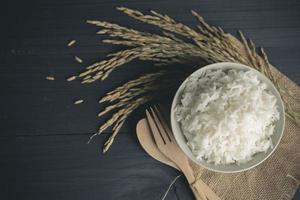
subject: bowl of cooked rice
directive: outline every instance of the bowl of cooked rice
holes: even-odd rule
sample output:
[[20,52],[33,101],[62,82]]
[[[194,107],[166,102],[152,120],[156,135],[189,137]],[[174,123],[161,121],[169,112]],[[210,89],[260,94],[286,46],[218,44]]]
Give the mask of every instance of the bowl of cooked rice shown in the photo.
[[280,95],[276,88],[270,80],[257,70],[241,64],[225,62],[227,63],[217,63],[205,66],[194,72],[181,84],[174,97],[171,109],[171,126],[176,141],[185,154],[194,162],[203,167],[213,171],[227,173],[239,172],[248,170],[260,164],[270,156],[274,152],[282,137],[284,129],[285,121],[284,106]]

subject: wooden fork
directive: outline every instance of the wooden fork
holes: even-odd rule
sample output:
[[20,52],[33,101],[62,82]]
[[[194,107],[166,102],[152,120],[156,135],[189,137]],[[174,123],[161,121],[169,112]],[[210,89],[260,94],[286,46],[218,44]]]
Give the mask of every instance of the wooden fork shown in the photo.
[[179,147],[176,142],[174,137],[162,114],[157,107],[146,110],[146,114],[148,122],[158,148],[164,155],[172,161],[178,166],[185,176],[197,200],[221,200],[201,179],[196,180],[188,159],[188,158]]

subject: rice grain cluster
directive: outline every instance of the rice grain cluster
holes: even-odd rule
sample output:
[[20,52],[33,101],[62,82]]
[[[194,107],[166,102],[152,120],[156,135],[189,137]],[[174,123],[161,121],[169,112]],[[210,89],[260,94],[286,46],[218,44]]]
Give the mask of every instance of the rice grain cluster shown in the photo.
[[239,164],[244,163],[252,159],[252,156],[260,152],[264,152],[273,147],[271,137],[274,131],[274,122],[279,119],[279,113],[275,96],[269,91],[266,84],[261,82],[253,71],[232,70],[208,70],[204,75],[200,77],[192,75],[188,80],[183,91],[180,104],[175,107],[176,119],[180,124],[188,145],[195,157],[200,160],[205,160],[210,163],[219,164],[230,164],[234,163]]

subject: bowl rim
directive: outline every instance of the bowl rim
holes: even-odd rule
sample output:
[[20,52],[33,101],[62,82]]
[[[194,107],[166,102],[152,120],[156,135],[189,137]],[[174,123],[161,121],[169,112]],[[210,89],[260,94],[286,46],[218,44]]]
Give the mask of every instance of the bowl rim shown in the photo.
[[[170,115],[171,127],[173,133],[176,141],[180,148],[189,159],[199,166],[200,166],[211,171],[225,173],[234,173],[246,171],[251,169],[261,164],[272,155],[278,146],[283,136],[285,128],[285,112],[284,114],[285,108],[281,96],[279,92],[270,79],[263,74],[257,70],[246,65],[238,63],[226,62],[219,62],[204,66],[198,69],[192,73],[181,83],[176,92],[173,98],[172,102]],[[185,147],[190,150],[188,146],[185,141],[181,141],[179,134],[185,138],[185,137],[180,128],[179,129],[175,127],[175,124],[180,127],[179,122],[176,121],[175,116],[175,107],[178,103],[177,100],[186,83],[192,75],[200,73],[201,71],[205,71],[210,69],[214,69],[218,67],[224,67],[230,65],[234,68],[232,69],[238,68],[242,68],[250,70],[255,72],[259,74],[264,78],[263,82],[267,82],[273,89],[276,94],[276,97],[278,101],[278,105],[280,105],[284,113],[280,112],[280,120],[282,120],[282,129],[280,132],[279,138],[275,145],[273,143],[273,147],[269,153],[264,153],[267,155],[258,162],[251,165],[247,167],[235,170],[223,170],[211,168],[202,164],[199,160],[198,161],[191,152],[187,152]]]

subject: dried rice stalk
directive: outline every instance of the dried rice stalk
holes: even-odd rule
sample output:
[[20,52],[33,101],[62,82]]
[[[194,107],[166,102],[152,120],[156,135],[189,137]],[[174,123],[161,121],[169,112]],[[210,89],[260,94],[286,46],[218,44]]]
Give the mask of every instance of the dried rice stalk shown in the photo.
[[[99,131],[91,136],[89,142],[96,136],[101,134],[105,130],[109,127],[113,127],[113,132],[111,136],[108,140],[104,145],[103,152],[107,151],[111,145],[123,124],[129,115],[136,109],[141,105],[154,99],[160,94],[162,93],[167,95],[171,90],[173,83],[180,83],[182,80],[182,73],[175,71],[158,71],[160,72],[151,73],[141,76],[137,79],[128,82],[112,91],[107,93],[98,103],[108,103],[109,105],[105,107],[106,108],[97,115],[100,117],[109,113],[113,113],[112,117],[99,127]],[[175,81],[170,83],[170,79],[166,79],[167,76]]]
[[[232,39],[231,35],[225,32],[219,27],[209,26],[199,14],[194,11],[192,13],[199,23],[196,30],[176,21],[168,16],[152,11],[150,15],[146,15],[138,11],[119,6],[117,9],[135,19],[148,24],[154,25],[162,29],[162,34],[153,34],[132,29],[108,22],[87,20],[87,23],[102,27],[96,34],[106,34],[112,38],[103,40],[105,43],[128,46],[127,49],[108,55],[106,59],[95,63],[87,67],[86,70],[78,75],[82,83],[91,83],[98,80],[103,80],[107,78],[113,70],[135,59],[152,61],[157,65],[165,65],[177,63],[195,66],[201,59],[207,63],[222,62],[235,62],[245,64],[254,68],[265,74],[276,86],[283,95],[283,99],[286,105],[286,115],[292,119],[299,125],[299,118],[300,114],[292,109],[285,100],[284,95],[294,95],[285,88],[281,88],[274,77],[270,69],[270,64],[266,54],[261,48],[261,56],[256,52],[256,48],[253,42],[246,39],[244,35],[240,32],[241,41],[248,55],[240,53],[240,49]],[[113,133],[104,146],[103,153],[108,150],[127,117],[136,109],[141,105],[154,99],[156,94],[176,88],[179,80],[183,79],[186,75],[177,73],[180,78],[174,79],[165,71],[158,71],[160,72],[146,74],[134,80],[130,81],[108,93],[100,101],[100,103],[110,103],[98,116],[102,116],[109,113],[113,113],[112,117],[101,126],[98,132],[91,136],[90,140],[95,136],[100,134],[106,129],[111,126],[113,127]],[[164,85],[160,82],[164,80]]]

